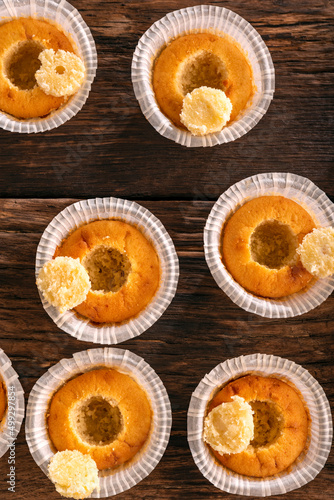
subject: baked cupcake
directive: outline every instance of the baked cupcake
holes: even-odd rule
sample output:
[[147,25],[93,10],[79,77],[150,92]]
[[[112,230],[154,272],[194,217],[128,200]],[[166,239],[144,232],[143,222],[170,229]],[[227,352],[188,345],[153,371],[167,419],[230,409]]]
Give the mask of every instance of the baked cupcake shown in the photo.
[[[234,302],[245,310],[267,317],[289,317],[305,313],[322,303],[334,289],[334,278],[329,276],[323,279],[316,273],[309,273],[313,269],[328,273],[330,266],[326,265],[332,242],[324,243],[326,236],[315,238],[319,242],[323,242],[319,255],[318,263],[312,263],[309,257],[309,250],[302,251],[303,243],[319,228],[334,225],[333,205],[324,193],[306,178],[292,174],[278,173],[269,173],[253,176],[243,180],[232,186],[222,194],[212,209],[204,230],[204,247],[206,260],[213,276],[217,283]],[[304,267],[300,253],[304,259]]]
[[211,6],[201,5],[172,12],[154,24],[141,38],[134,53],[132,65],[132,80],[136,97],[145,116],[157,131],[164,136],[186,146],[212,146],[237,139],[249,131],[265,113],[273,96],[274,88],[274,70],[271,58],[267,48],[258,33],[242,18],[228,9]]
[[[175,294],[179,273],[178,260],[172,240],[159,220],[147,210],[135,203],[115,198],[104,198],[82,201],[69,206],[54,219],[45,230],[37,250],[36,261],[36,278],[44,308],[61,329],[80,339],[106,344],[118,343],[141,334],[157,321],[171,301]],[[52,269],[45,273],[42,269],[53,268],[57,268],[59,260],[60,270],[55,276]],[[66,272],[63,268],[63,262],[68,268]]]
[[[29,448],[35,461],[56,485],[57,489],[75,493],[74,498],[84,498],[78,495],[79,491],[85,493],[94,487],[98,490],[101,498],[115,495],[125,491],[141,481],[156,467],[164,452],[168,442],[171,426],[171,409],[167,393],[160,379],[151,367],[141,358],[126,350],[105,348],[93,349],[74,354],[73,358],[62,360],[46,372],[36,383],[29,396],[26,424],[26,435]],[[74,484],[62,480],[63,474],[63,456],[66,449],[79,456],[78,460],[83,467],[83,472],[88,468],[90,480],[82,485],[76,475]],[[86,466],[87,457],[93,458],[98,470],[98,484],[96,484],[90,460]],[[60,461],[61,468],[58,475],[57,465]]]
[[[95,45],[89,30],[78,12],[68,3],[61,5],[44,2],[32,5],[30,0],[24,0],[18,4],[6,3],[0,6],[1,21],[0,30],[0,126],[8,130],[29,133],[49,130],[62,124],[76,114],[81,108],[86,100],[96,72],[97,60]],[[66,25],[66,31],[62,28]]]
[[273,298],[280,298],[288,296],[301,290],[311,281],[312,275],[305,269],[300,260],[297,250],[304,237],[314,229],[316,225],[310,214],[301,206],[293,200],[280,196],[261,196],[245,203],[241,208],[237,209],[227,221],[222,230],[221,243],[222,259],[227,269],[238,283],[248,291],[262,297]]
[[69,257],[79,260],[87,272],[91,283],[91,287],[85,300],[74,308],[78,313],[96,323],[120,323],[136,316],[151,302],[159,286],[161,272],[159,259],[155,249],[151,242],[134,226],[125,222],[116,220],[100,220],[82,226],[68,236],[56,250],[54,257]]
[[[47,21],[30,18],[19,18],[0,25],[0,110],[19,119],[27,119],[45,117],[52,111],[56,110],[66,103],[70,95],[74,94],[82,85],[85,74],[84,65],[79,57],[75,55],[74,43],[58,28]],[[63,87],[56,92],[56,84],[63,81]],[[71,76],[75,85],[71,88]],[[45,58],[49,59],[46,69]],[[49,85],[45,84],[49,81]]]
[[[215,408],[233,403],[233,399],[236,395],[249,405],[253,414],[253,434],[242,450],[231,450],[221,452],[209,438],[205,439],[219,462],[229,469],[242,475],[265,478],[279,473],[291,466],[305,450],[309,431],[308,414],[301,397],[295,389],[279,378],[267,377],[252,375],[247,375],[229,383],[220,390],[209,403],[207,421]],[[222,439],[231,429],[227,428],[221,434]],[[245,419],[241,413],[240,419],[242,427]],[[228,426],[233,427],[236,423],[232,421]]]
[[6,453],[19,433],[24,416],[25,405],[24,398],[24,393],[17,374],[13,368],[10,360],[0,347],[0,458]]
[[192,395],[188,412],[188,441],[195,463],[206,478],[219,489],[235,494],[258,497],[282,494],[300,487],[313,479],[323,468],[331,448],[332,434],[332,424],[329,404],[324,392],[318,383],[307,370],[289,360],[259,353],[228,360],[218,365],[202,379]]
[[[191,128],[192,120],[187,121],[182,115],[185,98],[192,95],[195,89],[217,89],[224,93],[231,105],[227,119],[221,127],[234,121],[251,103],[255,90],[252,68],[246,56],[236,42],[226,34],[217,35],[210,33],[197,33],[181,36],[170,42],[156,59],[153,70],[153,87],[158,105],[163,113],[179,128],[187,128],[195,135],[204,135],[211,132],[210,126],[216,111],[225,107],[222,103],[215,101],[211,107],[209,106],[210,98],[207,90],[201,101],[192,105],[196,110],[202,101],[204,105],[195,113],[201,116],[202,122],[199,118],[199,124],[208,128],[201,133]],[[211,109],[211,113],[205,114],[205,109]]]
[[126,462],[135,456],[147,441],[150,432],[152,417],[152,410],[147,396],[139,384],[128,375],[111,368],[89,371],[69,381],[54,394],[51,400],[47,421],[49,435],[52,442],[57,451],[76,450],[89,455],[94,459],[99,470],[114,468]]
[[5,384],[0,379],[0,430],[3,424],[7,408],[7,396]]

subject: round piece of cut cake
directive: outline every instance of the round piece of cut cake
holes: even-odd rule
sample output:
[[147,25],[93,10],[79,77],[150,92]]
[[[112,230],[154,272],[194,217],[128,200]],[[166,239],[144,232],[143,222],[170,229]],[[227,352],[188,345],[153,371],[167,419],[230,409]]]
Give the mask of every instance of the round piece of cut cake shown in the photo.
[[49,303],[58,308],[61,313],[62,313],[75,307],[84,301],[91,286],[89,276],[86,270],[81,264],[79,259],[74,259],[70,257],[58,257],[50,261],[45,264],[39,273],[36,283],[39,289],[42,293],[44,297]]
[[325,278],[333,274],[334,274],[334,228],[330,227],[314,229],[311,233],[307,234],[298,248],[297,251],[300,256],[301,261],[304,267],[314,276],[318,278]]
[[52,49],[46,49],[40,53],[38,57],[41,63],[41,67],[36,71],[35,76],[37,84],[47,95],[51,95],[57,97],[72,95],[78,91],[85,77],[85,67],[82,61],[76,54],[62,50],[56,52]]
[[99,488],[98,469],[94,460],[88,455],[83,454],[76,450],[66,450],[57,453],[52,457],[48,466],[48,471],[50,479],[55,485],[57,492],[61,495],[67,498],[73,498],[77,500],[81,500],[90,496],[94,490]]
[[222,90],[203,86],[199,88],[195,89],[184,98],[183,105],[180,117],[181,121],[193,135],[205,135],[210,133],[219,132],[226,125],[230,118],[232,109],[232,105],[230,100]]
[[213,408],[206,418],[204,424],[204,439],[213,449],[221,454],[239,453],[245,450],[250,443],[254,436],[253,410],[249,403],[245,402],[244,399],[238,396],[232,396],[232,401],[223,403]]

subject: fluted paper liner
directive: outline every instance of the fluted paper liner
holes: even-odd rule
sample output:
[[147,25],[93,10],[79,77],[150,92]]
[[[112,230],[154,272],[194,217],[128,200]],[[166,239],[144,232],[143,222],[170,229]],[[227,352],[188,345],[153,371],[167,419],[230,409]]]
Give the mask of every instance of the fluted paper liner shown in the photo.
[[[195,463],[205,477],[218,488],[227,492],[241,495],[259,497],[282,494],[300,487],[314,479],[324,466],[330,451],[333,433],[330,407],[323,389],[310,373],[301,366],[289,360],[272,355],[260,354],[253,354],[225,361],[217,366],[203,378],[192,395],[188,412],[188,441]],[[212,399],[214,391],[224,385],[229,381],[245,374],[254,372],[268,376],[276,376],[292,383],[300,392],[309,411],[311,419],[310,430],[310,441],[308,449],[288,470],[269,478],[259,479],[240,475],[218,464],[203,439],[203,424],[206,413],[207,403]]]
[[313,279],[305,289],[282,299],[267,299],[255,296],[248,292],[237,283],[227,270],[221,259],[221,238],[222,228],[228,217],[244,203],[256,197],[268,195],[280,195],[293,200],[303,206],[311,215],[318,226],[325,227],[334,225],[334,206],[325,193],[307,178],[290,173],[264,173],[247,178],[233,185],[221,195],[213,207],[207,220],[204,231],[204,245],[205,257],[213,277],[218,285],[229,297],[235,304],[249,312],[271,318],[285,318],[303,314],[315,308],[328,298],[334,289],[334,276],[319,280]]
[[[268,49],[258,32],[244,19],[230,10],[225,8],[207,5],[200,5],[171,12],[153,24],[140,39],[134,53],[132,63],[132,81],[135,94],[144,115],[150,123],[161,135],[178,143],[189,147],[212,146],[233,141],[241,137],[253,128],[266,112],[273,97],[275,86],[275,76],[273,63]],[[237,120],[223,128],[222,131],[201,137],[191,135],[190,132],[177,128],[161,111],[155,99],[152,83],[152,73],[154,60],[168,42],[179,36],[195,32],[199,33],[209,31],[218,34],[226,33],[239,43],[249,60],[253,69],[254,79],[257,90],[252,99],[252,103],[240,116]]]
[[50,113],[47,117],[22,120],[0,111],[0,127],[9,131],[23,133],[34,133],[47,131],[58,127],[74,116],[81,110],[87,99],[96,73],[97,65],[97,54],[95,44],[89,28],[77,10],[71,4],[64,0],[0,0],[0,24],[7,22],[15,18],[22,17],[31,17],[39,19],[44,19],[61,27],[65,34],[69,34],[74,41],[78,50],[80,56],[84,62],[86,70],[86,76],[84,82],[76,94],[69,98],[68,102],[57,110]]
[[178,258],[172,240],[161,222],[148,210],[134,202],[117,198],[108,197],[92,199],[78,202],[67,207],[53,219],[44,232],[37,249],[36,260],[36,277],[45,263],[53,258],[56,248],[69,233],[76,228],[97,219],[119,219],[138,227],[153,245],[159,257],[161,270],[161,275],[159,288],[151,301],[139,315],[122,324],[95,326],[87,319],[78,317],[73,311],[68,311],[63,314],[45,300],[41,293],[40,296],[45,310],[59,328],[80,340],[103,344],[116,344],[137,336],[144,332],[158,320],[170,303],[175,295],[178,281],[179,271]]
[[171,408],[167,392],[161,380],[152,368],[140,357],[127,350],[115,348],[99,348],[75,353],[71,359],[63,359],[47,371],[35,384],[29,396],[26,419],[26,438],[31,453],[36,463],[46,475],[49,461],[54,454],[48,435],[46,416],[52,395],[68,380],[79,374],[102,366],[114,368],[133,377],[146,392],[150,401],[153,413],[152,422],[152,429],[148,441],[133,459],[119,467],[99,472],[99,491],[94,490],[92,498],[101,498],[116,495],[134,486],[151,473],[160,460],[166,448],[169,439],[172,421]]
[[20,430],[24,415],[25,410],[24,393],[23,389],[19,380],[18,375],[13,368],[10,360],[0,347],[0,380],[3,381],[6,387],[7,397],[7,408],[5,416],[0,426],[0,457],[3,456],[14,442]]

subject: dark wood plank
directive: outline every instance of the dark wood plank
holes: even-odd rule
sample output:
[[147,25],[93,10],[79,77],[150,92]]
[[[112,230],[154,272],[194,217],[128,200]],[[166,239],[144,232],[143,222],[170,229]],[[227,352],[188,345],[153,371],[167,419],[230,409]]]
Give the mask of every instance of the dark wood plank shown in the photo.
[[[83,197],[108,195],[112,194],[129,198],[172,199],[193,199],[195,189],[212,201],[222,191],[235,182],[254,173],[273,171],[289,171],[309,177],[332,197],[334,196],[330,170],[333,156],[333,103],[332,97],[333,74],[333,31],[334,7],[330,2],[321,0],[301,2],[283,1],[245,1],[210,2],[233,9],[251,22],[265,40],[271,52],[276,70],[276,89],[275,98],[266,115],[248,135],[233,143],[212,148],[187,149],[160,136],[143,117],[133,93],[130,72],[132,55],[139,38],[152,23],[173,9],[199,4],[197,0],[161,1],[96,1],[77,0],[72,3],[79,9],[92,30],[99,55],[99,69],[87,103],[78,115],[58,129],[43,134],[23,135],[0,131],[0,163],[4,168],[0,169],[0,195],[6,197]],[[184,174],[191,164],[192,183]]]
[[[272,320],[249,314],[236,306],[215,284],[205,262],[202,243],[202,231],[213,202],[197,201],[195,212],[190,202],[146,201],[138,200],[160,218],[173,238],[180,259],[181,273],[177,295],[168,309],[159,321],[138,338],[126,342],[121,345],[146,359],[162,378],[170,397],[173,411],[173,427],[170,442],[162,461],[151,475],[134,488],[120,495],[123,500],[160,498],[164,500],[180,499],[186,494],[194,500],[214,499],[219,493],[200,473],[193,462],[186,440],[186,415],[191,394],[202,377],[221,361],[237,356],[257,352],[279,355],[293,360],[308,369],[323,387],[330,401],[334,400],[332,363],[333,313],[334,297],[332,296],[318,308],[303,316],[284,320]],[[78,351],[98,346],[91,343],[81,342],[60,331],[53,323],[42,308],[34,281],[34,261],[37,244],[46,225],[61,209],[77,200],[17,200],[0,200],[0,310],[0,345],[10,356],[18,373],[27,396],[36,380],[52,365]],[[1,498],[29,499],[43,497],[60,498],[30,456],[22,428],[17,443],[17,461],[18,479],[15,497],[6,492],[6,484],[0,483]],[[302,488],[283,496],[292,499],[318,499],[320,488],[324,499],[331,498],[331,478],[334,460],[332,455],[324,469],[315,480]],[[5,456],[0,462],[0,477],[4,477],[8,467]],[[220,496],[225,499],[233,496],[222,492]]]

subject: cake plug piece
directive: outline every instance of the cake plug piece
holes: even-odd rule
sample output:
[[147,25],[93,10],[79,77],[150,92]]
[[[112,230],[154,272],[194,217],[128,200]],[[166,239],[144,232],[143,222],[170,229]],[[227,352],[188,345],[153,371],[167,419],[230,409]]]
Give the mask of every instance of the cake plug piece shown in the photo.
[[301,261],[305,269],[314,276],[318,278],[325,278],[333,274],[334,274],[334,228],[330,227],[315,229],[304,237],[302,242],[298,247],[297,252],[300,256]]
[[194,90],[186,95],[183,101],[183,105],[180,116],[181,121],[192,134],[200,136],[221,131],[230,118],[232,109],[232,104],[230,100],[222,90],[204,86],[194,89]]
[[82,303],[86,298],[91,286],[89,276],[86,270],[81,263],[79,259],[74,259],[70,257],[58,257],[45,264],[39,273],[36,283],[38,288],[41,292],[46,300],[52,305],[58,308],[61,313],[71,309]]
[[38,85],[46,94],[58,97],[72,95],[78,91],[84,80],[85,74],[85,67],[83,61],[76,54],[63,50],[59,50],[56,52],[52,49],[46,49],[41,52],[38,57],[41,62],[40,68],[36,71],[35,76]]
[[247,448],[254,436],[254,432],[253,411],[249,403],[239,396],[232,396],[233,402],[222,403],[213,409],[206,417],[204,423],[204,440],[215,450],[222,454],[230,454],[239,453],[243,451]]
[[50,479],[55,485],[57,492],[61,495],[67,498],[72,498],[80,500],[89,497],[95,489],[99,487],[98,469],[94,460],[89,455],[85,455],[79,451],[75,450],[67,450],[55,453],[49,464],[48,469]]

